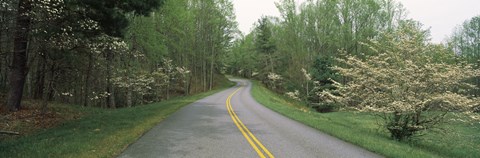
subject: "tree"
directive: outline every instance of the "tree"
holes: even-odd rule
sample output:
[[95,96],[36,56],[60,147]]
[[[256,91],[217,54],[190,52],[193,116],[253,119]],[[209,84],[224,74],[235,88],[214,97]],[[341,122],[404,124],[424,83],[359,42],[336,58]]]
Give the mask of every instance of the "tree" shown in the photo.
[[21,106],[21,102],[25,81],[25,77],[27,73],[27,45],[30,26],[30,20],[29,14],[32,9],[32,2],[28,0],[20,0],[19,3],[15,30],[13,58],[11,67],[10,78],[10,89],[8,94],[7,103],[7,107],[9,107],[10,111],[15,111],[19,110]]
[[[331,102],[329,96],[325,96],[323,92],[332,92],[336,90],[333,80],[339,80],[340,76],[337,71],[333,70],[334,62],[335,58],[326,56],[328,57],[317,57],[312,66],[312,80],[316,82],[314,82],[314,86],[308,96],[307,94],[307,99],[311,107],[320,112],[331,112],[337,109],[338,105],[334,102]],[[339,94],[331,94],[336,96]]]
[[[154,8],[159,6],[162,1],[156,0],[126,1],[128,2],[111,0],[107,1],[82,0],[64,1],[41,1],[35,2],[28,0],[19,0],[16,19],[14,47],[12,65],[12,69],[9,76],[10,85],[7,101],[7,105],[11,111],[15,111],[21,108],[21,101],[28,71],[27,66],[28,58],[27,43],[33,39],[29,35],[39,31],[32,26],[31,20],[42,21],[48,23],[63,24],[66,22],[82,21],[85,19],[92,20],[98,24],[101,28],[88,33],[95,36],[105,33],[108,35],[121,37],[125,28],[128,24],[124,14],[130,12],[134,12],[143,15],[150,13]],[[58,27],[51,28],[45,27],[42,31],[53,34],[57,32],[61,32],[62,28],[64,33],[66,28]],[[52,19],[50,14],[57,15],[60,11],[65,11],[61,18],[55,17]],[[107,56],[108,61],[112,61],[112,53]],[[112,75],[107,75],[108,80],[110,81]],[[113,91],[109,86],[108,91]],[[67,29],[70,31],[80,31],[78,30],[73,30]],[[44,12],[41,10],[47,10]]]
[[18,6],[18,0],[10,0],[6,1],[2,0],[0,2],[0,61],[0,92],[5,92],[9,84],[8,80],[9,76],[9,68],[11,61],[11,57],[13,50],[13,40],[12,38],[14,33],[15,23]]
[[[202,1],[180,0],[166,1],[165,5],[169,6],[158,12],[162,19],[158,19],[159,24],[156,26],[161,29],[161,34],[167,48],[168,56],[172,59],[174,63],[178,62],[180,66],[184,66],[191,70],[191,77],[188,82],[189,88],[187,92],[192,92],[205,91],[211,89],[216,83],[216,74],[220,73],[221,66],[220,57],[230,49],[234,33],[237,33],[235,18],[233,11],[233,5],[230,0],[208,0]],[[202,85],[200,86],[190,86],[192,85]]]
[[226,53],[222,58],[223,65],[225,65],[226,73],[230,74],[234,74],[245,77],[250,77],[248,78],[254,77],[258,74],[259,70],[257,68],[257,64],[261,61],[254,45],[254,38],[253,34],[249,34],[246,36],[241,38],[234,41],[231,50]]
[[255,43],[256,50],[258,53],[266,62],[262,62],[264,63],[258,66],[264,67],[261,70],[266,73],[261,74],[266,77],[264,78],[265,80],[268,76],[266,72],[273,73],[275,72],[274,67],[275,67],[274,63],[273,54],[276,50],[276,47],[273,40],[272,35],[272,25],[268,17],[263,17],[258,21],[258,25],[256,28],[254,41]]
[[450,38],[449,41],[453,48],[456,54],[463,56],[468,59],[471,63],[474,63],[478,65],[478,61],[480,58],[480,16],[476,16],[471,19],[466,21],[459,27],[457,29]]
[[473,106],[479,102],[477,98],[461,94],[463,92],[476,87],[463,81],[479,75],[479,71],[474,69],[469,64],[447,64],[443,62],[435,62],[430,52],[432,45],[426,42],[427,32],[421,30],[421,26],[412,21],[402,22],[399,29],[388,35],[380,41],[372,41],[368,46],[379,55],[368,56],[363,60],[353,56],[349,56],[345,59],[339,59],[346,66],[334,68],[351,81],[342,86],[336,83],[342,98],[331,94],[325,94],[334,97],[345,105],[363,111],[370,111],[378,115],[384,122],[384,126],[390,133],[392,138],[396,140],[404,140],[412,137],[423,131],[435,128],[446,119],[446,115],[452,112],[471,112]]
[[[476,16],[471,19],[464,22],[461,26],[457,27],[455,31],[452,35],[449,40],[449,45],[457,55],[461,56],[464,60],[471,64],[473,64],[476,69],[480,68],[480,16]],[[478,78],[471,79],[471,82],[474,83],[478,86],[480,86],[480,78],[476,77]],[[480,95],[480,91],[472,91],[471,94],[478,96]]]
[[[259,19],[254,30],[247,37],[252,36],[256,53],[244,49],[242,53],[235,54],[239,60],[228,66],[231,72],[237,72],[242,69],[244,73],[253,70],[259,73],[258,78],[265,82],[268,81],[268,73],[272,72],[282,76],[284,81],[282,87],[276,87],[290,92],[305,88],[310,83],[303,80],[305,75],[301,70],[302,68],[311,72],[313,76],[325,83],[330,83],[327,77],[320,78],[322,74],[314,74],[320,72],[332,72],[330,67],[342,64],[331,59],[341,58],[347,55],[354,55],[361,58],[375,53],[366,46],[361,44],[380,37],[382,32],[388,32],[393,31],[404,17],[404,10],[400,4],[392,0],[313,0],[298,4],[293,0],[280,0],[276,5],[280,13],[281,17],[263,17]],[[311,105],[319,104],[319,97],[310,89],[306,91],[299,91],[302,100],[307,100]],[[248,64],[251,68],[236,69],[240,62],[254,53],[257,60],[256,64]],[[320,88],[314,89],[320,91],[328,85],[322,83]],[[338,50],[344,50],[348,54],[341,54]],[[342,82],[348,81],[342,78]]]

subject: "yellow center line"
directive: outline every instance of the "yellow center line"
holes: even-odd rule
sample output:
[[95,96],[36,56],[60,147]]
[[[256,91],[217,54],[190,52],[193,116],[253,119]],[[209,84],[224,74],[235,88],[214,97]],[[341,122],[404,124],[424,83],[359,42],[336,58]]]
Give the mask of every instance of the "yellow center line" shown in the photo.
[[[234,111],[231,104],[231,99],[236,93],[242,89],[242,87],[241,87],[236,90],[229,96],[228,97],[226,101],[226,106],[229,113],[231,117],[235,124],[238,128],[242,134],[247,140],[252,147],[257,153],[261,158],[266,158],[263,152],[266,153],[268,157],[273,158],[275,157],[266,149],[266,148],[250,131],[243,123],[238,117]],[[257,145],[264,151],[262,152],[257,146]]]

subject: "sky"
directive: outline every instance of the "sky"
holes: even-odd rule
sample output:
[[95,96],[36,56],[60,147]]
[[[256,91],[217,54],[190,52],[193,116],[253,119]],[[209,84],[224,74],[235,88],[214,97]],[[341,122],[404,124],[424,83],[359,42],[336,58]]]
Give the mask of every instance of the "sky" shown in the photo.
[[[446,39],[452,33],[456,26],[461,25],[464,21],[480,14],[480,0],[396,0],[403,4],[407,11],[408,15],[407,17],[419,21],[423,24],[425,29],[431,28],[430,29],[432,37],[432,42],[439,43]],[[278,2],[280,0],[233,0],[237,19],[241,31],[245,34],[249,32],[253,26],[253,25],[262,15],[271,16],[280,16],[274,2]],[[296,0],[298,4],[307,0]]]

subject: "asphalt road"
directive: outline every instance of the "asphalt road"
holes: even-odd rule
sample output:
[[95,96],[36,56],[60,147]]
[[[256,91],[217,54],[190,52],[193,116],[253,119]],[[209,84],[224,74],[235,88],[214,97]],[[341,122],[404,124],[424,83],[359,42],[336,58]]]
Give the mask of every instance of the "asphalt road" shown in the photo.
[[381,156],[323,133],[317,130],[292,120],[274,112],[256,102],[250,94],[251,84],[248,80],[234,79],[238,84],[234,87],[205,98],[183,108],[166,119],[149,131],[136,142],[129,146],[119,157],[123,158],[174,157],[214,158],[233,157],[245,158],[256,157],[285,157],[289,158],[318,157],[344,157],[348,158],[361,157],[381,157]]

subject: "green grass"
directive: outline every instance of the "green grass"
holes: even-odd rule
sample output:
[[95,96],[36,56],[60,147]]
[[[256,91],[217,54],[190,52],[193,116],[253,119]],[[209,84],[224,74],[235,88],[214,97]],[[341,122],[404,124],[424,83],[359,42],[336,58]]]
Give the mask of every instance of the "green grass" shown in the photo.
[[85,116],[79,119],[67,122],[57,127],[49,129],[16,139],[0,142],[0,157],[83,157],[112,157],[119,154],[130,144],[137,140],[143,134],[171,114],[188,104],[217,92],[229,86],[233,86],[233,83],[228,83],[224,82],[221,89],[186,97],[179,97],[164,102],[130,108],[111,110],[91,108],[74,107],[81,111],[87,113]]
[[368,150],[378,153],[387,157],[403,157],[407,158],[416,157],[459,157],[463,158],[470,157],[480,157],[480,124],[471,124],[455,122],[449,122],[442,126],[447,132],[442,133],[438,132],[431,132],[424,136],[408,142],[399,142],[390,139],[388,133],[379,126],[379,120],[375,117],[367,113],[345,112],[321,113],[313,112],[300,103],[295,102],[268,90],[258,82],[254,82],[252,93],[253,97],[260,103],[271,109],[288,117],[336,137],[360,146]]

